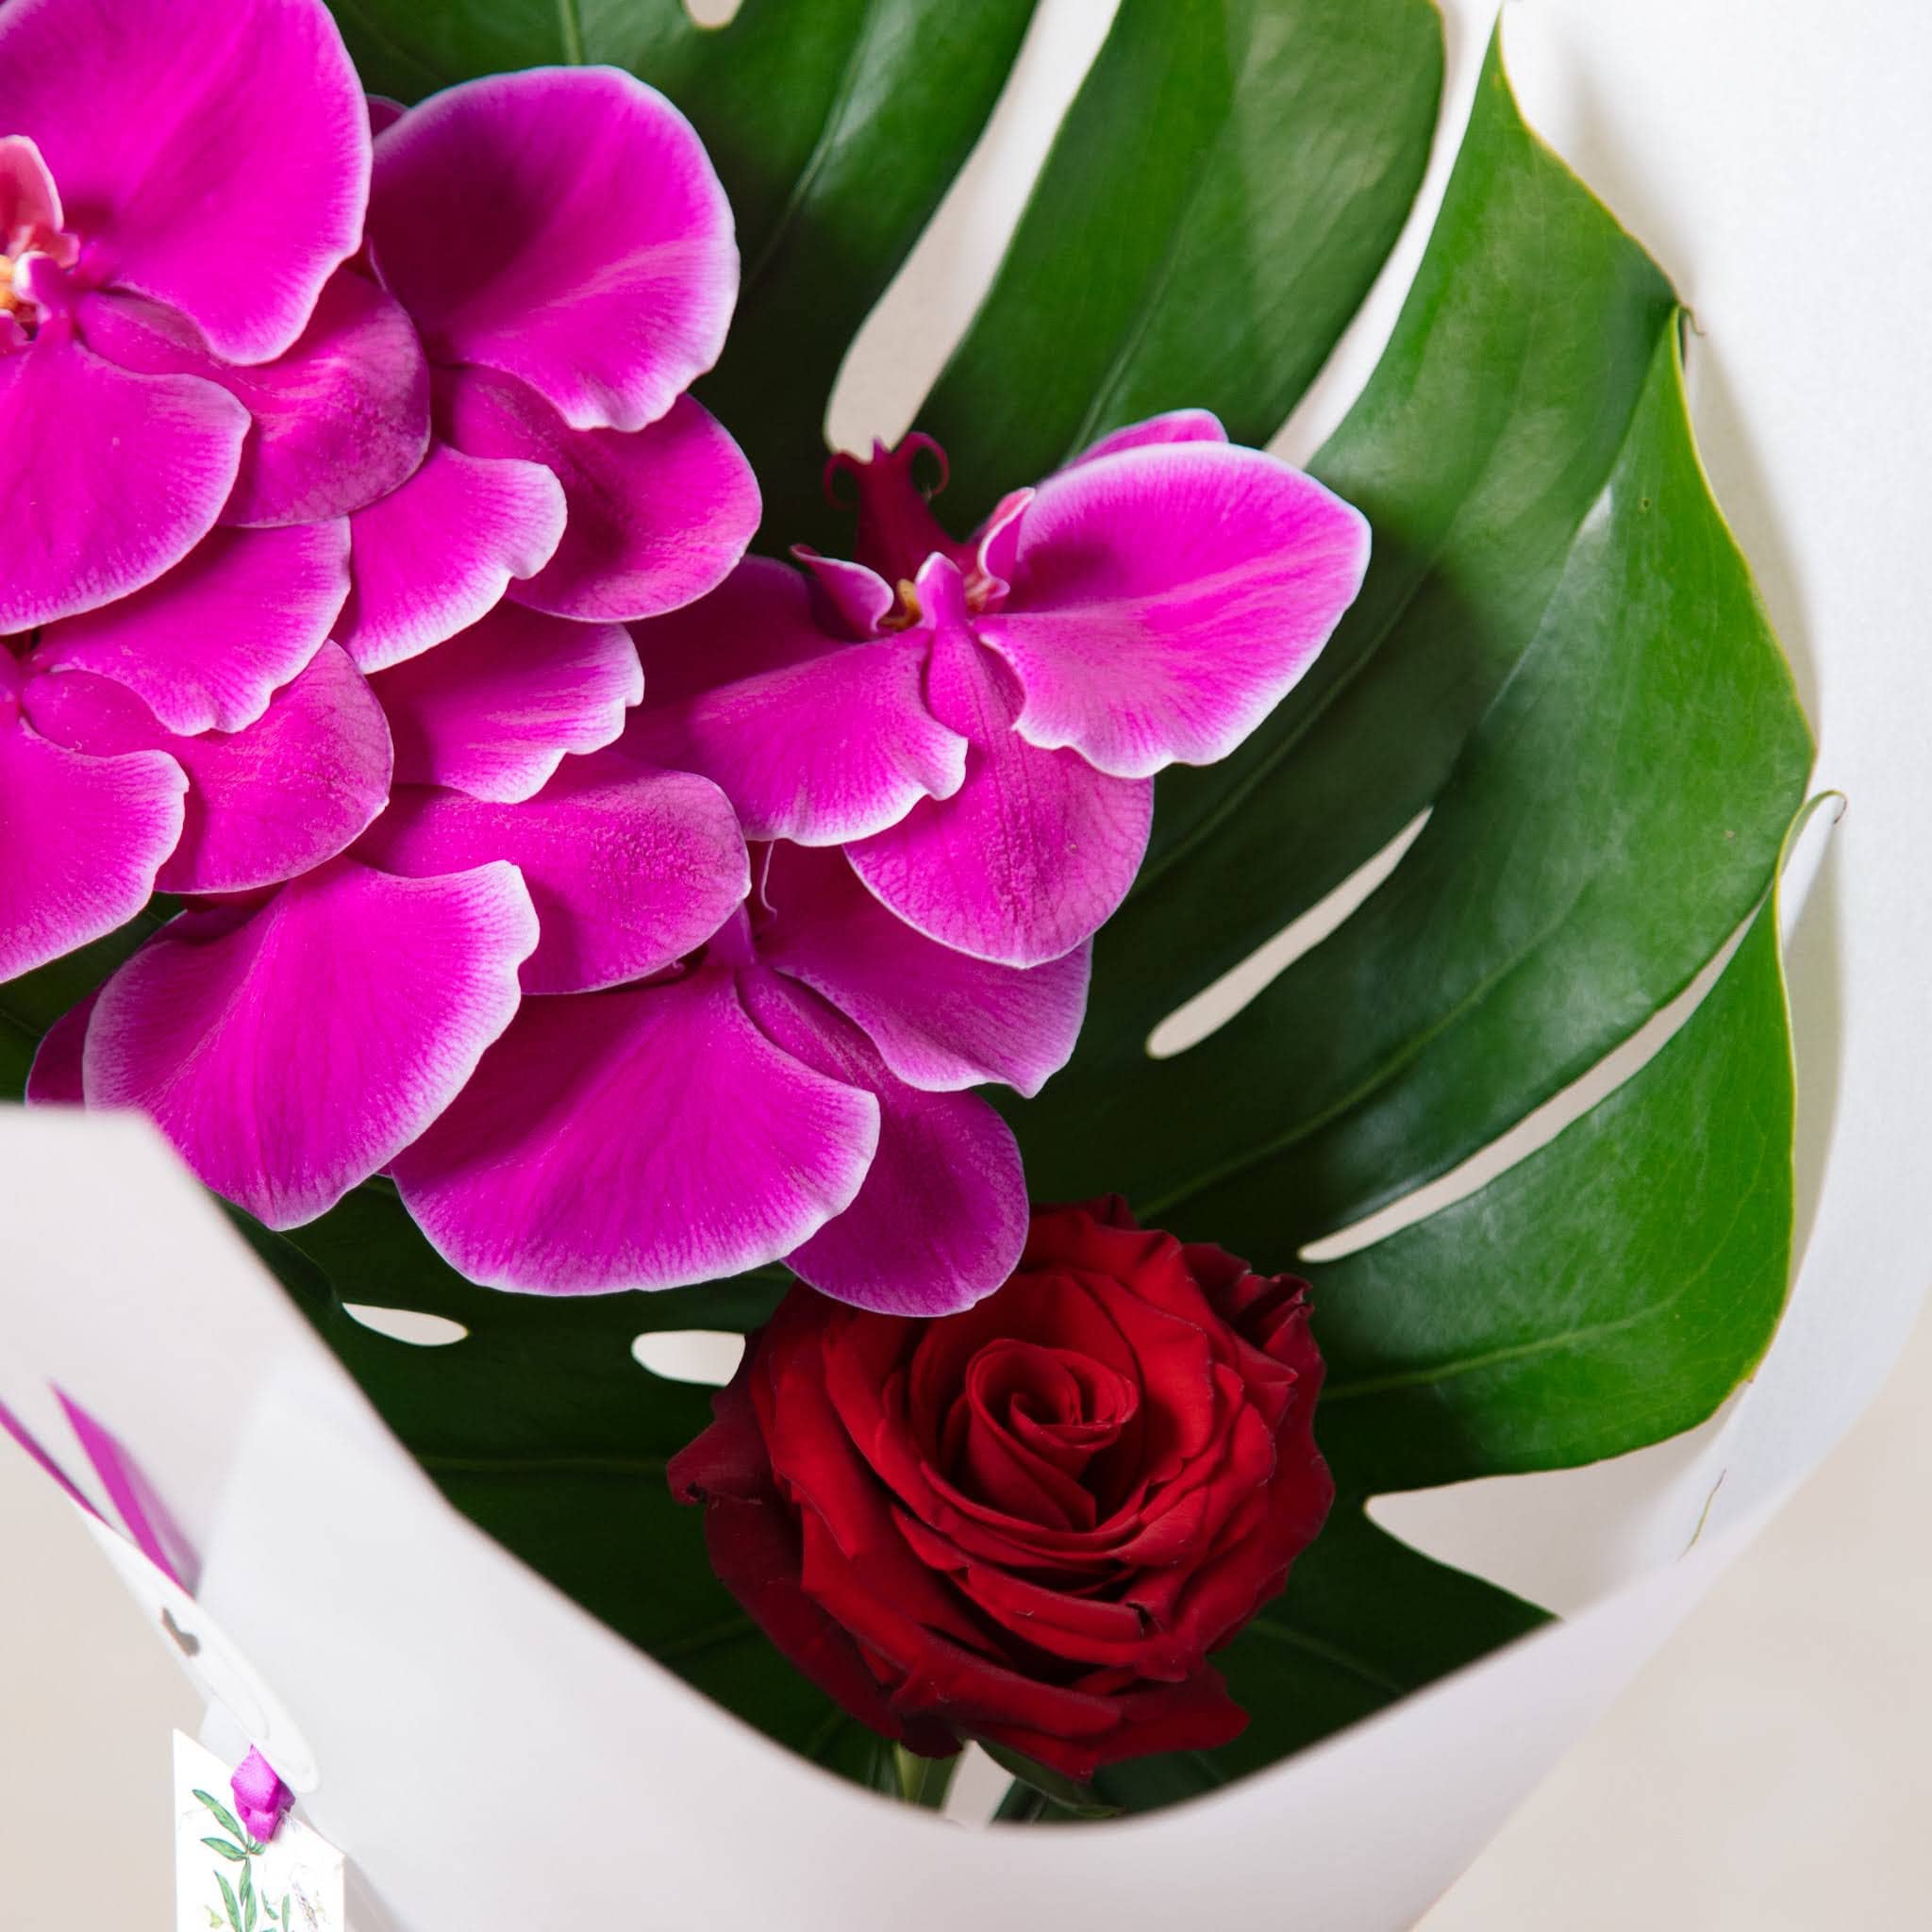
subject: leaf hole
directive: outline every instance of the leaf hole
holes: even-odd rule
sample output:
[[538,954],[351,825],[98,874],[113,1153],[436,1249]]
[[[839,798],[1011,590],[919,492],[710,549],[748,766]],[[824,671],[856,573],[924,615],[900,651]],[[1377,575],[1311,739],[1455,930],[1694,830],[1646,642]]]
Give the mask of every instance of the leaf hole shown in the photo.
[[451,1319],[418,1310],[343,1302],[343,1310],[361,1325],[391,1340],[422,1347],[442,1347],[465,1339],[470,1332],[465,1325]]
[[736,1373],[744,1352],[745,1339],[738,1333],[694,1329],[641,1333],[631,1343],[631,1353],[640,1365],[664,1379],[716,1388],[728,1382]]
[[1158,1060],[1176,1056],[1202,1041],[1245,1008],[1291,964],[1338,929],[1394,872],[1426,823],[1430,812],[1424,810],[1404,826],[1394,838],[1292,923],[1161,1021],[1147,1038],[1146,1053]]

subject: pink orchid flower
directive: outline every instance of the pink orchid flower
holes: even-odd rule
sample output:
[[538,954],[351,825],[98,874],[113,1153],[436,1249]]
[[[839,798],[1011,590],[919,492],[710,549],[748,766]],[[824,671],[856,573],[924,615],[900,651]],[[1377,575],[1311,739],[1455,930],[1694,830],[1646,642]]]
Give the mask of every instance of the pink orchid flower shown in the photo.
[[1370,548],[1366,520],[1316,481],[1262,453],[1228,444],[1213,416],[1189,410],[1118,431],[1038,487],[1009,494],[970,542],[956,542],[939,526],[912,475],[917,459],[941,453],[923,436],[865,460],[834,458],[827,481],[852,485],[859,522],[855,563],[800,553],[812,580],[774,563],[748,561],[709,599],[636,630],[650,696],[626,731],[638,756],[711,775],[734,801],[750,838],[844,845],[855,872],[882,903],[932,941],[983,959],[1025,968],[1060,957],[1091,936],[1126,895],[1152,824],[1152,776],[1171,762],[1208,764],[1232,752],[1300,678],[1358,591]]
[[615,68],[536,70],[464,83],[402,113],[379,104],[369,221],[370,263],[419,328],[430,360],[435,432],[427,458],[405,484],[352,518],[352,594],[337,636],[365,673],[390,669],[468,628],[507,597],[530,610],[600,625],[669,611],[712,589],[741,556],[759,519],[758,487],[737,444],[685,391],[717,358],[736,298],[738,261],[730,208],[695,130],[659,93]]

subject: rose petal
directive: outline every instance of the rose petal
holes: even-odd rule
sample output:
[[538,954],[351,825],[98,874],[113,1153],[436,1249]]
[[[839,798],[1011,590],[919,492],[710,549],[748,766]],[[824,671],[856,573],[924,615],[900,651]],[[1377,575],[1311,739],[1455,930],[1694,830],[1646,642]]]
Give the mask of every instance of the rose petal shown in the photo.
[[28,715],[44,736],[96,757],[146,748],[166,752],[184,769],[190,781],[182,836],[155,882],[164,891],[202,894],[241,892],[285,880],[342,852],[382,809],[388,794],[391,753],[387,724],[373,692],[338,647],[327,644],[256,722],[238,733],[184,737],[167,732],[139,700],[118,684],[78,671],[40,677],[25,691]]
[[497,605],[512,578],[531,576],[551,558],[564,533],[566,511],[561,487],[546,468],[527,461],[482,461],[438,441],[407,483],[350,518],[352,590],[336,635],[361,670],[372,674],[418,655],[480,621]]
[[988,962],[935,943],[895,916],[862,888],[843,855],[782,846],[773,852],[762,891],[776,918],[761,940],[760,954],[769,963],[822,993],[865,1030],[891,1071],[909,1085],[934,1092],[1001,1081],[1030,1098],[1072,1056],[1086,1007],[1091,947],[1083,943],[1058,959],[1025,971]]
[[233,492],[222,511],[223,524],[261,527],[317,521],[357,510],[404,483],[423,459],[429,435],[429,375],[413,329],[401,307],[367,278],[345,268],[326,283],[304,333],[284,355],[255,367],[224,362],[211,354],[184,317],[137,298],[98,294],[86,297],[79,311],[88,346],[119,367],[138,374],[192,374],[220,384],[249,408],[252,424]]
[[762,1029],[791,1056],[844,1085],[875,1094],[879,1112],[878,1148],[857,1197],[844,1211],[787,1256],[788,1266],[819,1291],[856,1306],[892,1314],[940,1316],[971,1306],[1005,1282],[1024,1249],[1027,1216],[1024,1179],[1011,1129],[976,1095],[922,1093],[893,1077],[861,1033],[819,997],[760,971],[744,976],[745,1005]]
[[724,789],[752,840],[835,845],[893,824],[923,797],[957,792],[965,774],[966,742],[925,708],[923,641],[900,637],[843,644],[826,637],[811,618],[809,588],[797,573],[768,559],[747,559],[709,598],[634,631],[645,667],[646,703],[625,729],[625,749],[646,762],[701,772]]
[[1080,462],[1041,485],[1020,525],[1009,602],[977,620],[977,634],[1011,664],[1025,693],[1015,728],[1042,751],[1072,747],[1100,770],[1119,778],[1148,778],[1173,761],[1206,765],[1228,755],[1299,680],[1358,591],[1368,559],[1367,520],[1314,480],[1257,450],[1198,441],[1132,448]]
[[[105,605],[151,582],[181,560],[212,527],[234,481],[248,421],[246,410],[221,388],[190,376],[140,376],[125,374],[80,346],[65,323],[52,322],[29,345],[0,357],[0,438],[9,454],[0,472],[0,529],[7,531],[7,567],[0,574],[0,634],[19,631]],[[11,22],[20,8],[16,0],[0,18]]]
[[941,560],[927,567],[919,579],[923,607],[936,621],[926,695],[935,716],[969,740],[966,781],[951,798],[922,800],[900,823],[847,848],[852,864],[870,891],[902,919],[938,942],[985,960],[1025,968],[1061,958],[1092,935],[1125,897],[1144,852],[1152,817],[1152,783],[1108,777],[1073,752],[1038,750],[1010,728],[1022,702],[1003,666],[979,648],[964,625],[957,573]]
[[727,800],[708,780],[683,773],[654,773],[595,758],[573,760],[537,796],[520,805],[492,803],[450,791],[400,789],[359,849],[368,861],[407,876],[432,876],[503,857],[519,866],[537,910],[542,940],[521,972],[525,993],[551,994],[587,991],[649,976],[702,944],[741,903],[751,884],[744,844]]
[[109,677],[136,693],[169,730],[189,736],[211,729],[238,732],[262,715],[274,691],[292,679],[319,651],[342,603],[348,577],[348,528],[343,519],[271,530],[216,529],[165,576],[112,604],[47,627],[36,651],[37,662]]
[[92,258],[104,262],[112,282],[188,313],[217,353],[231,360],[262,361],[284,351],[300,333],[329,273],[358,245],[370,171],[370,138],[360,88],[333,21],[314,0],[257,0],[245,8],[173,8],[160,32],[150,0],[14,0],[0,12],[0,90],[8,126],[36,140]]
[[455,1107],[393,1165],[405,1203],[437,1249],[466,1275],[486,1285],[550,1294],[671,1288],[733,1274],[777,1259],[847,1206],[858,1191],[877,1141],[878,1108],[871,1095],[819,1074],[773,1045],[743,1012],[728,965],[715,954],[679,981],[593,994],[531,1000]]
[[522,378],[577,428],[634,429],[657,419],[719,355],[736,295],[738,266],[729,206],[698,137],[681,114],[651,88],[608,67],[542,70],[488,77],[446,90],[390,126],[379,141],[368,226],[378,269],[415,319],[438,362],[480,364]]
[[[10,723],[0,723],[0,982],[13,978],[113,930],[142,909],[154,891],[156,873],[180,837],[187,779],[177,763],[159,752],[142,751],[123,757],[92,758],[72,752],[45,739],[16,712]],[[14,707],[0,686],[0,719]]]
[[528,799],[542,788],[567,754],[593,751],[616,739],[642,691],[642,676],[631,641],[620,626],[573,624],[507,603],[432,651],[378,673],[372,682],[389,716],[395,744],[395,776],[399,783],[446,785],[503,803]]
[[538,942],[537,920],[514,867],[501,862],[452,876],[418,881],[393,878],[339,858],[282,888],[252,913],[230,908],[183,914],[106,982],[88,1036],[83,1065],[88,1104],[144,1108],[204,1182],[278,1229],[312,1219],[395,1157],[452,1101],[517,1008],[517,967]]
[[508,592],[518,601],[557,615],[620,622],[649,618],[688,604],[720,584],[743,554],[760,518],[758,489],[741,451],[716,421],[689,397],[678,397],[659,419],[634,432],[571,429],[540,395],[509,378],[466,370],[443,384],[451,441],[474,457],[539,461],[558,479],[568,511],[563,536],[548,564]]

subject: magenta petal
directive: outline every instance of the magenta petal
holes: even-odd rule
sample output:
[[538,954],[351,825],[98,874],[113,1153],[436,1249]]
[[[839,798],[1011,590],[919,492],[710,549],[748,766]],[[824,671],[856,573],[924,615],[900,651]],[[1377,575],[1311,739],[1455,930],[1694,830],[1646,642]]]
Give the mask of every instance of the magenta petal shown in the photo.
[[39,663],[109,676],[139,695],[168,729],[190,735],[211,729],[238,731],[263,714],[272,694],[315,657],[341,606],[347,583],[348,529],[341,519],[272,530],[215,529],[164,577],[113,604],[48,627],[36,653]]
[[683,980],[588,995],[530,1000],[456,1105],[394,1163],[393,1174],[407,1207],[438,1250],[468,1277],[492,1287],[557,1294],[676,1287],[726,1275],[777,1259],[846,1207],[858,1193],[877,1141],[878,1107],[872,1095],[814,1072],[771,1043],[741,1008],[730,967],[715,954]]
[[1020,1155],[1011,1131],[989,1105],[973,1094],[918,1092],[893,1077],[861,1034],[823,1001],[767,974],[753,973],[745,980],[746,1004],[762,1028],[790,1053],[835,1079],[875,1094],[879,1107],[878,1146],[862,1187],[849,1208],[785,1257],[804,1281],[839,1300],[886,1313],[935,1318],[965,1308],[1003,1284],[1022,1257],[1029,1212]]
[[35,1054],[24,1090],[27,1105],[83,1105],[83,1057],[86,1035],[99,990],[90,993],[60,1017],[44,1034]]
[[939,617],[928,671],[927,697],[936,716],[969,739],[966,780],[954,797],[921,801],[900,823],[847,848],[853,867],[871,891],[898,916],[939,943],[994,963],[1029,968],[1061,958],[1092,935],[1124,899],[1139,868],[1152,824],[1153,784],[1104,775],[1073,752],[1037,750],[1010,727],[1021,703],[1009,673],[975,642],[961,622],[957,573],[941,559],[920,575],[922,597]]
[[106,982],[89,1031],[83,1062],[88,1104],[144,1108],[204,1182],[275,1228],[312,1219],[389,1162],[453,1100],[518,1007],[517,967],[537,944],[537,921],[514,867],[500,863],[436,880],[400,880],[340,858],[286,885],[252,913],[230,908],[183,914]]
[[611,68],[548,69],[486,78],[453,88],[408,112],[379,140],[368,225],[378,270],[414,317],[438,362],[482,365],[522,378],[576,427],[634,429],[657,419],[718,357],[736,295],[738,262],[729,207],[701,142],[686,119],[654,90]]
[[941,945],[913,930],[863,889],[843,855],[781,846],[774,848],[761,890],[774,919],[760,940],[760,958],[824,995],[866,1032],[893,1074],[910,1086],[930,1091],[957,1091],[991,1081],[1004,1082],[1030,1098],[1071,1058],[1085,1012],[1091,948],[1082,944],[1058,959],[1026,970],[987,962]]
[[[0,356],[0,439],[9,454],[0,468],[0,530],[6,531],[7,557],[0,576],[0,634],[22,630],[109,603],[154,580],[187,555],[213,525],[233,483],[249,421],[245,409],[221,388],[191,376],[142,376],[125,374],[80,346],[66,325],[55,322],[24,349]],[[0,22],[15,18],[21,0],[12,0]]]
[[512,578],[531,576],[551,558],[563,535],[566,512],[562,490],[549,471],[538,463],[476,459],[441,443],[433,444],[424,463],[402,487],[351,517],[351,595],[336,635],[360,668],[371,673],[400,663],[480,621],[500,600]]
[[138,374],[192,374],[220,383],[248,408],[253,422],[233,491],[221,514],[224,525],[274,526],[337,517],[361,508],[404,483],[423,458],[429,436],[429,375],[413,329],[401,307],[363,275],[341,269],[325,285],[306,330],[290,350],[271,362],[248,367],[223,362],[209,352],[184,317],[129,296],[93,295],[79,311],[88,345],[107,360]]
[[653,617],[690,603],[721,583],[742,555],[759,521],[759,496],[750,467],[735,442],[707,411],[688,397],[679,397],[660,419],[635,432],[574,430],[535,392],[501,376],[467,371],[443,385],[452,441],[472,456],[542,463],[559,481],[568,509],[564,534],[548,564],[508,593],[534,608],[583,620],[630,621]]
[[1131,449],[1191,441],[1227,442],[1225,428],[1212,412],[1198,408],[1183,408],[1158,415],[1120,428],[1099,440],[1063,467],[1069,469]]
[[729,803],[709,781],[685,773],[650,773],[609,759],[575,759],[535,797],[522,804],[499,804],[447,791],[400,789],[359,849],[358,857],[406,876],[429,876],[504,858],[518,865],[537,910],[542,940],[521,972],[525,993],[555,994],[592,991],[648,976],[699,947],[736,910],[750,888],[747,854]]
[[459,636],[375,675],[373,684],[390,718],[394,740],[396,782],[449,786],[487,799],[514,803],[531,797],[546,783],[567,754],[592,751],[611,742],[624,728],[626,709],[641,697],[642,676],[634,646],[621,626],[574,624],[505,603]]
[[1370,550],[1367,520],[1319,483],[1259,451],[1199,441],[1134,448],[1077,464],[1041,485],[1021,524],[1010,601],[977,620],[977,634],[1012,664],[1025,693],[1016,728],[1040,749],[1072,748],[1114,777],[1147,778],[1173,761],[1205,765],[1228,755],[1298,681],[1359,589]]
[[860,838],[892,824],[924,797],[957,792],[965,774],[966,741],[933,717],[925,702],[923,633],[846,645],[825,636],[813,620],[808,581],[781,564],[752,558],[708,598],[634,632],[645,665],[646,704],[627,726],[623,748],[648,763],[699,772],[718,782],[737,808],[749,839],[825,845]]
[[18,714],[11,698],[0,686],[0,983],[16,976],[114,930],[141,909],[154,891],[156,874],[180,837],[187,778],[174,759],[156,750],[98,758],[71,751],[44,738]]
[[29,717],[46,737],[93,756],[141,749],[165,750],[186,772],[190,782],[182,837],[155,881],[161,891],[195,894],[242,892],[285,880],[345,850],[383,808],[388,792],[391,752],[386,722],[373,692],[338,647],[329,643],[271,704],[260,719],[238,733],[184,737],[168,733],[139,700],[119,684],[77,671],[40,677],[25,691]]
[[256,0],[244,7],[172,7],[161,28],[151,0],[16,0],[0,10],[0,95],[8,127],[37,140],[76,229],[110,281],[188,313],[219,355],[254,362],[280,354],[298,336],[328,274],[358,245],[371,159],[366,111],[353,68],[326,9],[313,0]]

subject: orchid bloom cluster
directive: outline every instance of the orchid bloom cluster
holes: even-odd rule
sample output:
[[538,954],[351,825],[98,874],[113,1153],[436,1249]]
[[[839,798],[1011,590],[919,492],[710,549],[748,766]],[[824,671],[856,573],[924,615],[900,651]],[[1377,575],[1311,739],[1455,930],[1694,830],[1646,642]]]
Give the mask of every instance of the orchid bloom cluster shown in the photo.
[[144,1109],[208,1184],[274,1227],[297,1226],[384,1172],[436,1248],[479,1283],[548,1294],[676,1287],[784,1258],[807,1283],[864,1307],[939,1315],[990,1293],[1019,1260],[1028,1216],[1016,1143],[976,1086],[1033,1091],[1071,1056],[1085,1006],[1091,938],[1130,887],[1149,834],[1154,773],[1231,751],[1296,681],[1357,591],[1367,554],[1363,519],[1317,484],[1186,411],[1119,432],[956,541],[936,523],[914,469],[942,458],[925,439],[834,463],[828,484],[857,509],[856,558],[744,559],[760,504],[741,452],[687,391],[719,354],[738,291],[731,211],[696,133],[660,94],[613,69],[542,70],[459,85],[408,111],[366,100],[321,0],[190,8],[159,37],[137,0],[11,0],[0,16],[0,415],[15,460],[0,473],[0,980],[113,931],[162,890],[188,905],[47,1036],[29,1098]]

